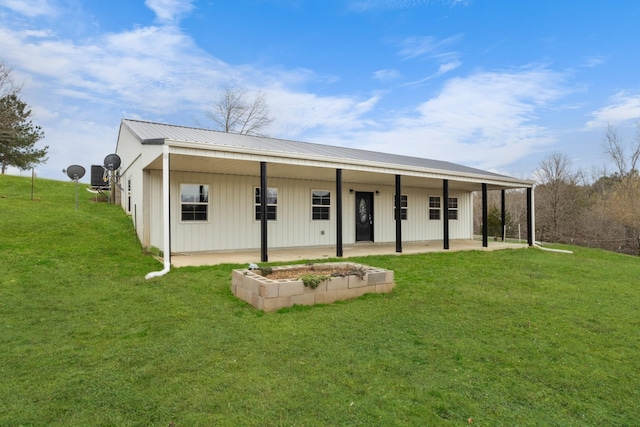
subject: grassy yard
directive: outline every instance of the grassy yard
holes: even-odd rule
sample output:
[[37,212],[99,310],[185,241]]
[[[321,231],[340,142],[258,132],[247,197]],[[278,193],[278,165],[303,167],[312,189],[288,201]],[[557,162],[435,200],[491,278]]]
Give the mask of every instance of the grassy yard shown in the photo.
[[574,256],[531,249],[358,258],[358,262],[394,270],[397,285],[392,294],[369,296],[332,305],[289,309],[267,315],[234,298],[230,291],[230,272],[236,265],[175,269],[166,276],[145,282],[144,275],[162,266],[143,252],[134,235],[130,221],[119,208],[97,202],[82,188],[79,210],[75,210],[74,184],[36,179],[34,200],[30,200],[31,179],[0,175],[0,426],[317,426],[364,425],[368,426],[447,425],[631,426],[640,424],[640,259],[597,250],[574,248]]

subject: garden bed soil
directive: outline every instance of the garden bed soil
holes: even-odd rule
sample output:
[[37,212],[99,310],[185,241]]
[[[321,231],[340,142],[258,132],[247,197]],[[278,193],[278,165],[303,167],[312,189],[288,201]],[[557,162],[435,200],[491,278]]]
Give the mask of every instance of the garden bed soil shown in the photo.
[[349,274],[352,270],[352,269],[342,267],[320,268],[309,266],[302,266],[299,268],[292,269],[274,270],[268,274],[264,274],[264,277],[274,280],[287,279],[297,279],[303,275],[312,274],[332,276],[344,276]]

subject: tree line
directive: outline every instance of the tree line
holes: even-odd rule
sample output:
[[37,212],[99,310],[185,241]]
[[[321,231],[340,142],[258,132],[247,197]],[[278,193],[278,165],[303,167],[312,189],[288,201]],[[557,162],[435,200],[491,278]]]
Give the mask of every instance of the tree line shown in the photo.
[[[606,157],[614,166],[612,170],[604,169],[587,171],[575,167],[569,157],[559,152],[552,152],[539,163],[534,177],[537,184],[535,188],[535,241],[563,243],[599,248],[634,255],[640,255],[640,174],[638,170],[640,155],[640,120],[637,120],[634,140],[626,145],[615,127],[608,125],[605,131],[602,149]],[[519,224],[522,239],[526,239],[526,193],[522,190],[509,190],[506,196],[506,221],[507,237],[516,238]],[[489,192],[488,228],[490,236],[500,236],[502,232],[500,192]],[[474,227],[477,233],[481,228],[481,198],[476,196],[474,210]]]

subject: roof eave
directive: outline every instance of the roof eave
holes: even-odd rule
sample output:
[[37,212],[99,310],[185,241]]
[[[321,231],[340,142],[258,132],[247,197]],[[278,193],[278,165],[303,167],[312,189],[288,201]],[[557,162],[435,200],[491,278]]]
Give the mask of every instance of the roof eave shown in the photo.
[[296,160],[309,161],[319,161],[325,163],[330,163],[348,166],[360,166],[369,167],[377,169],[411,172],[422,174],[432,174],[442,176],[449,176],[453,178],[465,178],[473,180],[480,180],[489,183],[498,183],[502,185],[514,188],[533,187],[535,181],[518,179],[501,175],[490,175],[476,174],[465,172],[457,172],[444,169],[439,169],[415,167],[392,163],[385,163],[351,159],[337,158],[319,155],[308,155],[279,151],[250,148],[245,148],[237,146],[213,145],[201,142],[172,140],[168,139],[149,139],[147,144],[166,144],[172,147],[188,148],[206,151],[220,151],[229,153],[248,154]]

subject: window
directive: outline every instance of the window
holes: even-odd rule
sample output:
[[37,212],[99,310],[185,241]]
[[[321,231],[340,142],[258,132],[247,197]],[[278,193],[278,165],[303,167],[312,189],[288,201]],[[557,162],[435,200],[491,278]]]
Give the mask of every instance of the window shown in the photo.
[[322,190],[312,190],[311,200],[312,210],[312,221],[323,220],[330,220],[330,215],[331,195],[330,191]]
[[438,196],[429,196],[429,219],[432,220],[440,220],[440,210],[441,206],[440,197]]
[[[401,195],[401,220],[407,220],[408,202],[408,196],[406,195]],[[394,220],[396,220],[396,198],[394,194]]]
[[208,198],[209,186],[207,185],[191,184],[181,184],[181,221],[208,221]]
[[457,220],[458,218],[458,198],[456,197],[450,197],[448,201],[448,219],[451,220]]
[[[278,188],[267,188],[266,200],[267,204],[267,220],[277,220]],[[255,189],[255,220],[258,221],[262,219],[261,210],[261,190],[258,186]]]

